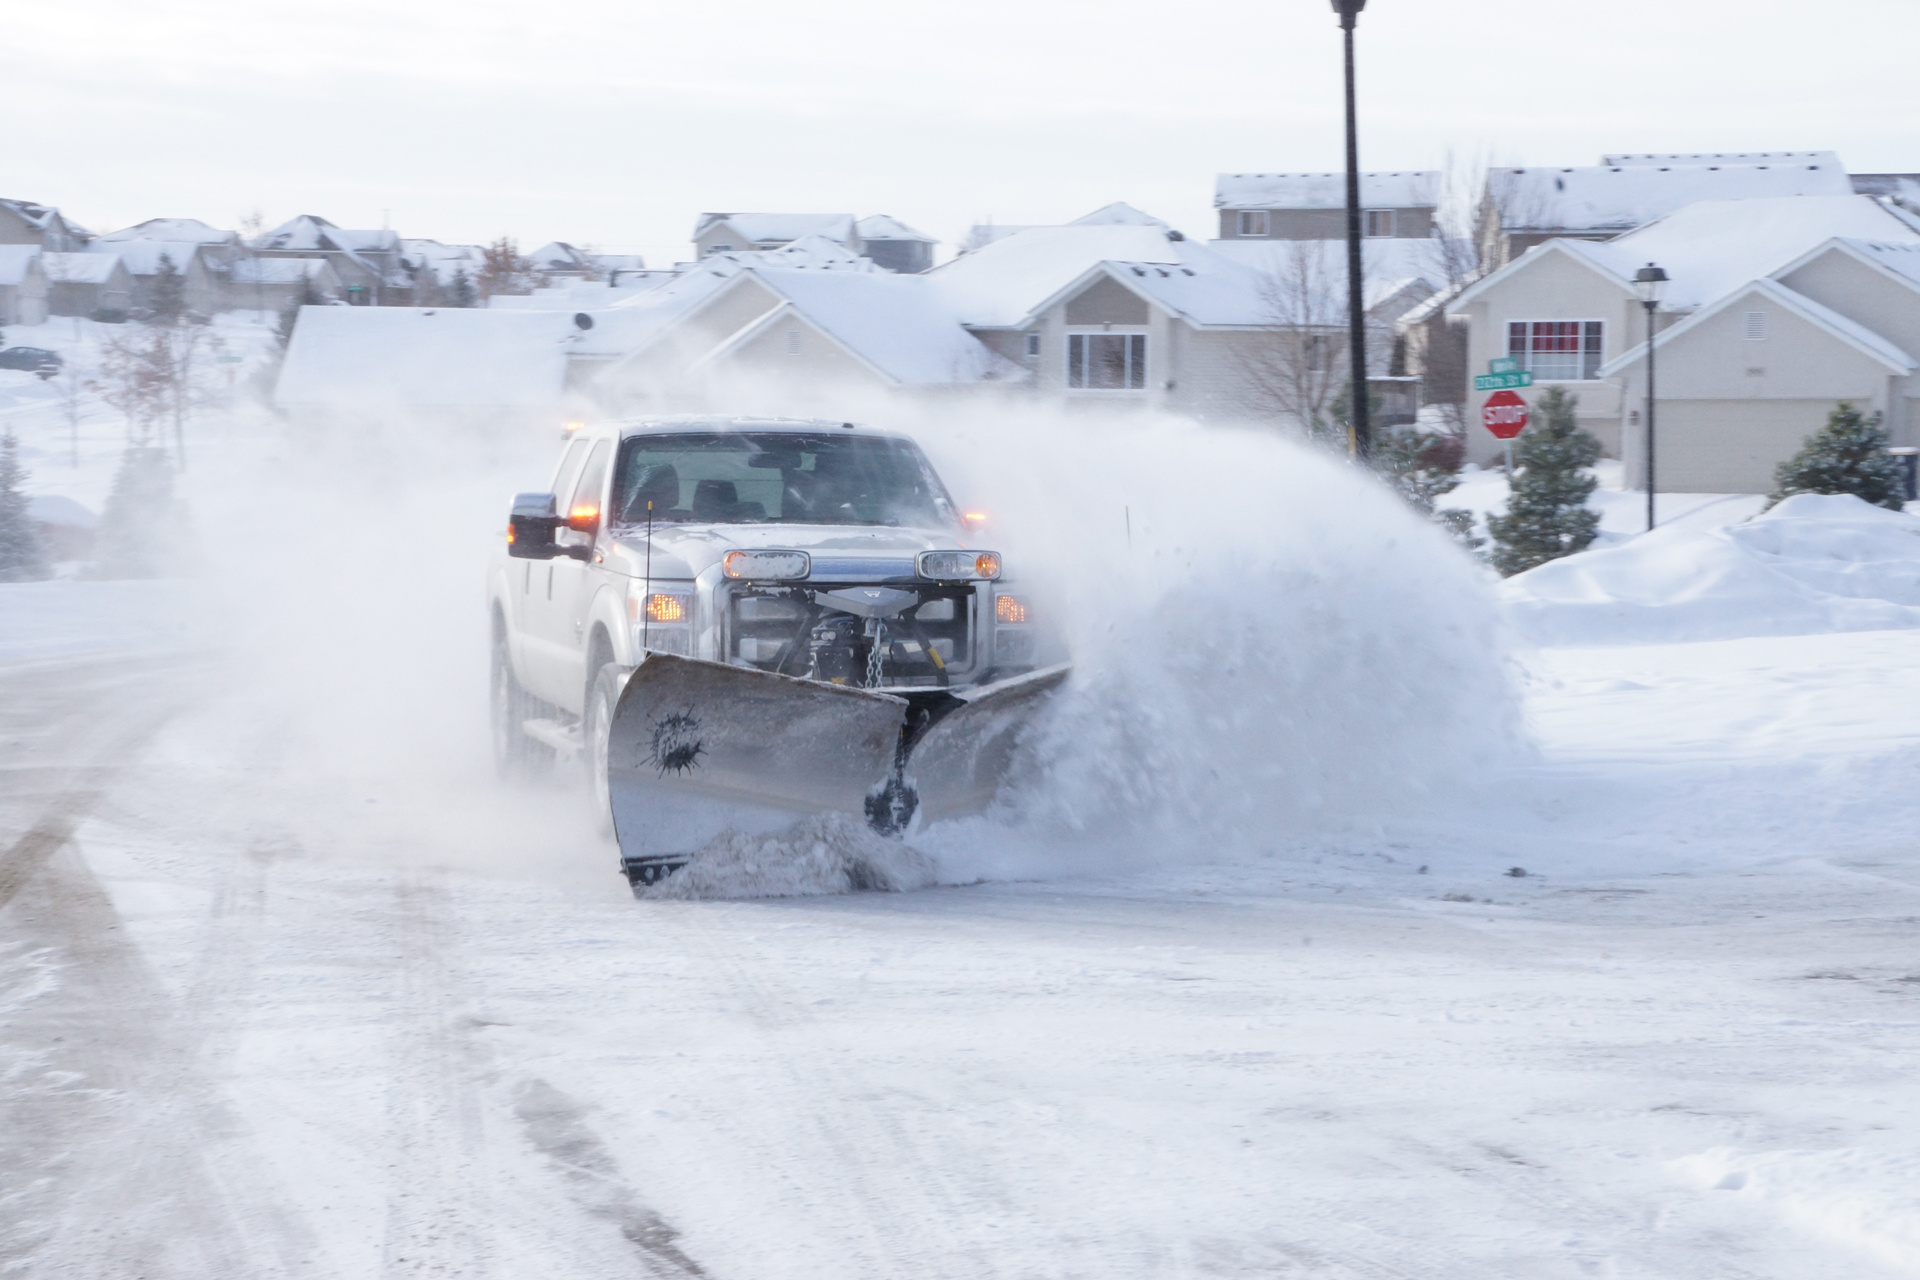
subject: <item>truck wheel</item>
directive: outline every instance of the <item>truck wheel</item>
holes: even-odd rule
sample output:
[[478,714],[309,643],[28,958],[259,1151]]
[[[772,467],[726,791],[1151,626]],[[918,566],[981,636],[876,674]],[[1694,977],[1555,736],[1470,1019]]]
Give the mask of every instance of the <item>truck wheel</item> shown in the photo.
[[582,720],[582,758],[585,763],[591,812],[601,834],[614,835],[608,775],[609,729],[624,683],[624,671],[610,663],[601,666],[588,692]]
[[523,779],[534,776],[551,765],[552,749],[525,734],[524,722],[534,715],[534,701],[518,683],[504,635],[496,634],[492,649],[490,677],[490,725],[496,769],[502,778]]

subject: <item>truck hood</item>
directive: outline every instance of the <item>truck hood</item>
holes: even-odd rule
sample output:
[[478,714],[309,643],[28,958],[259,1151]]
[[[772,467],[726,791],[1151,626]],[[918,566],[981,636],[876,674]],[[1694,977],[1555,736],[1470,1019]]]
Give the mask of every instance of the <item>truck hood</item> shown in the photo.
[[[804,524],[679,524],[654,528],[651,571],[655,579],[691,579],[717,564],[730,550],[768,548],[795,549],[809,552],[817,562],[911,561],[915,554],[923,550],[970,549],[950,530]],[[644,531],[622,529],[607,551],[607,568],[638,577],[646,572],[647,539]]]

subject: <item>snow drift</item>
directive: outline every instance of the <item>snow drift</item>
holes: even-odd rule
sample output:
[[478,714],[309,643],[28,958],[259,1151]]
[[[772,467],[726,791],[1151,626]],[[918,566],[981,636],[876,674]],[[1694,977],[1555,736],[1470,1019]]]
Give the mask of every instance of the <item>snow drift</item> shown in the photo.
[[1850,495],[1801,494],[1748,521],[1703,529],[1671,527],[1620,545],[1565,557],[1509,579],[1500,590],[1510,616],[1521,635],[1539,644],[1566,646],[1680,642],[1920,627],[1920,519],[1874,506]]

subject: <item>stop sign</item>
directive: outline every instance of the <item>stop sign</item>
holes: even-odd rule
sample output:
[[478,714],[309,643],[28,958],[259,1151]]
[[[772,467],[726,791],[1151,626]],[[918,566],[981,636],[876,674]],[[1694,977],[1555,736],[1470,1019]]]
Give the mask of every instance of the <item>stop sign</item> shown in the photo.
[[1511,390],[1502,390],[1491,394],[1483,406],[1481,416],[1483,425],[1496,438],[1510,440],[1522,432],[1529,423],[1528,405],[1520,396]]

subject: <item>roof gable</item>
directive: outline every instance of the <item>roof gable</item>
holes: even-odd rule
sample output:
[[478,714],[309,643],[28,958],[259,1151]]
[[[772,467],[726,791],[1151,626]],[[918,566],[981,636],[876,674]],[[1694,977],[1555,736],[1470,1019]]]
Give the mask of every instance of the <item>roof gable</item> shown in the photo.
[[[1728,292],[1713,304],[1702,308],[1657,334],[1653,346],[1662,349],[1757,294],[1798,316],[1842,342],[1886,366],[1890,371],[1904,376],[1920,369],[1920,362],[1894,344],[1860,324],[1771,279],[1761,278]],[[1604,378],[1625,370],[1645,357],[1647,345],[1644,341],[1602,366],[1597,375]]]

